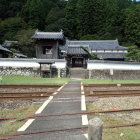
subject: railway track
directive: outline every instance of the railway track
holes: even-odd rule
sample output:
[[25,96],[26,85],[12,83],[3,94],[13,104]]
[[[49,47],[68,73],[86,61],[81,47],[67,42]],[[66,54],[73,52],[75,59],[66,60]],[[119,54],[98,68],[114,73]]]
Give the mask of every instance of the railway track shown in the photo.
[[118,97],[133,96],[140,96],[140,84],[120,84],[122,85],[118,84],[96,84],[92,85],[94,84],[86,85],[88,84],[84,85],[85,87],[85,92],[87,96],[96,97],[102,98],[107,97]]
[[0,93],[0,100],[11,99],[26,99],[41,98],[48,97],[53,93],[51,92],[24,92],[16,93],[12,93],[8,92],[10,93]]
[[47,87],[52,88],[50,87],[54,88],[52,87],[58,87],[63,86],[61,84],[57,84],[53,85],[55,84],[43,85],[38,85],[34,84],[36,85],[0,85],[0,88],[49,88]]
[[52,93],[56,91],[56,89],[60,87],[62,85],[56,84],[58,85],[0,85],[0,100],[12,99],[16,100],[17,99],[26,99],[24,100],[29,99],[40,98],[49,97]]
[[[89,85],[85,84],[84,87],[88,89],[88,87],[91,88],[91,87],[96,88],[104,87],[108,87],[107,89],[103,89],[89,90],[85,90],[86,96],[97,97],[101,98],[108,97],[112,97],[129,96],[140,96],[140,88],[138,89],[131,90],[129,89],[122,89],[118,87],[119,88],[113,89],[109,89],[109,87],[116,87],[119,85],[115,84],[99,84]],[[30,91],[22,92],[21,91],[16,93],[17,92],[0,92],[0,100],[3,99],[27,99],[38,98],[49,97],[55,90],[52,92],[45,91],[47,92],[42,91],[38,91],[34,92]],[[0,89],[2,88],[9,89],[9,88],[13,89],[36,88],[56,88],[62,86],[60,85],[0,85]],[[126,86],[131,87],[135,86],[136,87],[140,86],[140,84],[122,84],[121,87],[123,86],[128,87]],[[69,91],[65,90],[64,92],[67,92],[66,96],[70,96],[75,96],[74,94],[72,95],[71,94],[69,95]],[[57,96],[61,96],[61,94],[59,95],[55,95]]]
[[129,83],[131,84],[84,84],[84,87],[121,87],[119,86],[124,87],[130,87],[139,86],[140,88],[140,84],[133,84]]
[[[104,90],[99,91],[100,90],[96,91],[90,91],[90,95],[88,91],[86,95],[88,97],[96,97],[100,98],[113,97],[119,97],[123,96],[121,97],[130,96],[140,96],[140,90],[119,90],[121,91],[113,90],[108,91],[110,90],[107,91],[107,90],[102,91]],[[52,95],[53,92],[43,92],[39,91],[37,92],[33,92],[29,91],[31,92],[18,92],[16,93],[12,92],[14,93],[10,92],[1,92],[0,95],[0,100],[5,99],[27,99],[38,98],[42,98],[52,96],[54,96],[54,95]],[[68,93],[69,94],[64,95],[66,96],[59,94],[60,95],[56,95],[55,96],[59,97],[73,97],[77,98],[77,95],[73,94],[72,95]],[[80,96],[79,97],[80,99]]]
[[140,90],[136,89],[138,90],[102,90],[94,91],[90,91],[90,94],[87,94],[87,96],[102,97],[117,97],[124,96],[122,97],[127,96],[140,96]]

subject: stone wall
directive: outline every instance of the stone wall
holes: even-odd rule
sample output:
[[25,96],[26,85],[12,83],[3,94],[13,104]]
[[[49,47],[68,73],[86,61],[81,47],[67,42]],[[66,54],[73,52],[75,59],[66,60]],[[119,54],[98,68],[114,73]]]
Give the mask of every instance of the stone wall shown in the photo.
[[[114,80],[139,80],[140,78],[140,70],[113,70],[113,76],[112,76]],[[111,79],[110,70],[87,70],[87,77],[91,79],[100,79],[107,80]]]
[[52,68],[52,77],[56,77],[61,78],[59,77],[63,78],[67,77],[67,69],[65,68],[57,69],[59,68]]
[[[17,68],[11,67],[0,67],[0,75],[16,75],[29,76],[36,77],[40,77],[40,70],[37,68],[25,68],[21,67],[23,68],[19,68],[15,67]],[[67,75],[67,69],[65,68],[61,69],[53,68],[52,71],[52,77],[66,77]],[[50,77],[50,71],[42,71],[42,77],[46,78]]]
[[29,76],[36,77],[40,77],[40,74],[39,69],[35,68],[26,68],[24,67],[20,68],[14,67],[16,68],[12,67],[0,67],[0,75],[16,75]]

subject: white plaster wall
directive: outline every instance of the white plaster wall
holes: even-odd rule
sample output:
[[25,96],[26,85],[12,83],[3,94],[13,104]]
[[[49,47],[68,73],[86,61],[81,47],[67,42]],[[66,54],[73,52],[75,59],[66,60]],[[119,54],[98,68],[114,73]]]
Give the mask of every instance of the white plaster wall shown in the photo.
[[88,63],[87,65],[87,69],[92,70],[92,69],[95,70],[104,70],[108,69],[121,70],[140,70],[140,65],[130,64],[117,64],[113,63],[115,64],[111,63]]
[[52,67],[57,68],[66,68],[66,62],[55,62],[52,66]]
[[[21,68],[19,67],[23,68],[21,67],[32,68],[39,68],[40,67],[39,63],[35,62],[31,62],[21,61],[0,61],[0,67],[15,67],[19,68],[17,67]],[[57,68],[66,68],[66,62],[55,62],[52,66],[52,67]],[[43,67],[43,64],[42,65]]]
[[38,68],[41,66],[37,63],[35,62],[31,62],[17,61],[0,61],[0,67],[20,67],[33,68]]

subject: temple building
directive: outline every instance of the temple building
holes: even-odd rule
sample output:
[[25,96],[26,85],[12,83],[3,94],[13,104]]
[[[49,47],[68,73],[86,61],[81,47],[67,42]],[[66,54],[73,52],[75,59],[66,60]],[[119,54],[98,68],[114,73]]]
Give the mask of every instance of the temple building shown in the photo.
[[87,61],[89,59],[90,59],[88,54],[81,46],[85,48],[91,53],[92,53],[96,54],[98,59],[101,60],[124,61],[125,57],[125,53],[127,53],[127,47],[120,46],[118,40],[78,40],[80,41],[74,40],[67,40],[64,35],[62,31],[60,32],[42,32],[36,31],[32,38],[36,40],[36,57],[40,59],[66,59],[67,61],[67,65],[70,67],[86,67]]

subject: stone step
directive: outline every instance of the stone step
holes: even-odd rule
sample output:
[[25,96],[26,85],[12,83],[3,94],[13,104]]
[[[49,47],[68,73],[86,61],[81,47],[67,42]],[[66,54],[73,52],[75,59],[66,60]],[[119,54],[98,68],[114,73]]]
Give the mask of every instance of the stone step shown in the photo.
[[86,74],[85,76],[86,73],[86,70],[82,68],[71,68],[70,71],[70,77],[73,78],[85,78]]

